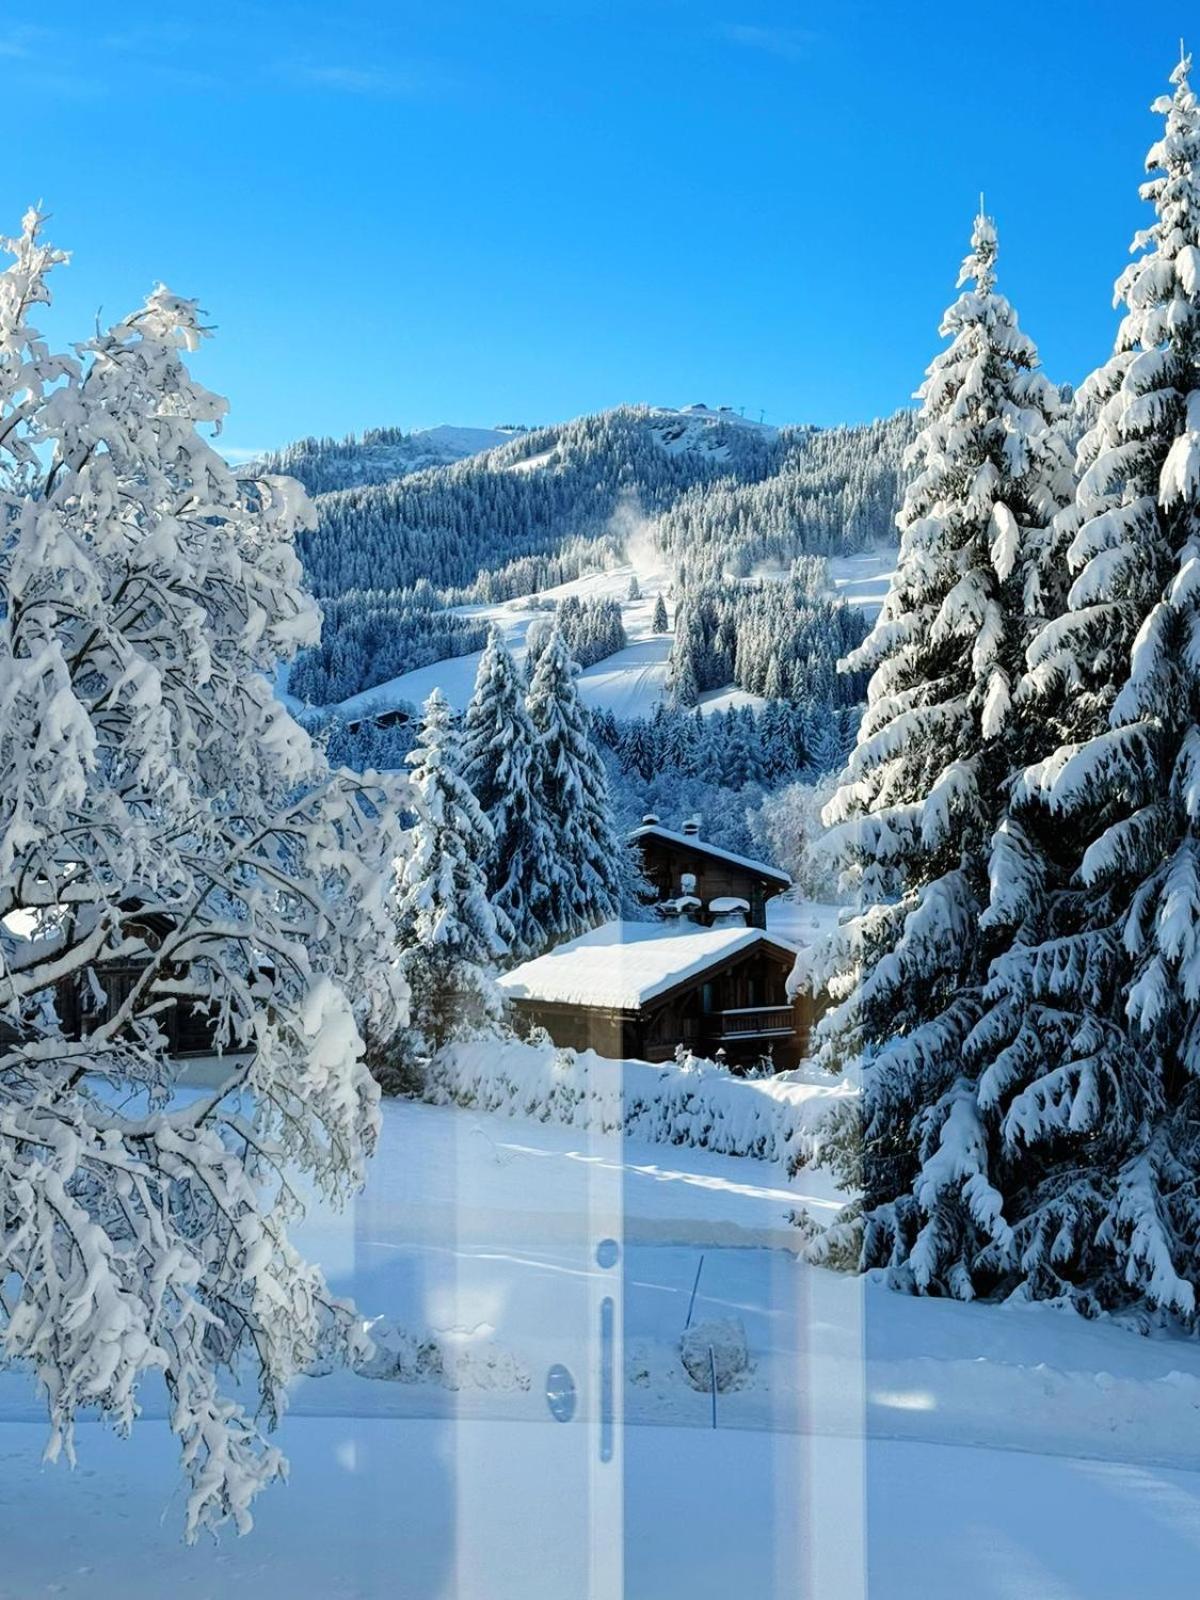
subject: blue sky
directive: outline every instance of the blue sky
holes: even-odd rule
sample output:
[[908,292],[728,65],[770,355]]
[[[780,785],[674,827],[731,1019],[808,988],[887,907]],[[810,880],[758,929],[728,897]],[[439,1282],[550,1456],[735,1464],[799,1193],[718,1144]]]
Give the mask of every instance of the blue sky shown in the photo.
[[65,338],[130,308],[157,279],[201,300],[220,332],[199,363],[205,379],[232,399],[227,445],[246,452],[308,433],[342,433],[377,424],[546,422],[624,402],[732,404],[774,422],[861,420],[904,404],[930,358],[981,187],[1000,226],[1002,281],[1055,378],[1076,381],[1107,352],[1115,325],[1110,289],[1143,214],[1136,189],[1157,122],[1147,110],[1174,63],[1190,7],[1171,1],[1142,9],[1112,0],[1014,0],[992,7],[868,0],[557,0],[192,4],[60,0],[43,25],[0,21],[8,123],[6,226],[39,197],[53,216],[51,235],[75,257],[59,278],[50,331]]

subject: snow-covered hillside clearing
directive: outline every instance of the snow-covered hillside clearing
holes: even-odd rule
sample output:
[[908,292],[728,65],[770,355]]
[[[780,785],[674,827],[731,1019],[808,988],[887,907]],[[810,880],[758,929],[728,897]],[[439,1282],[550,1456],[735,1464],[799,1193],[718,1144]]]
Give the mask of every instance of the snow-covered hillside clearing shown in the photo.
[[[523,661],[529,628],[540,619],[550,618],[553,606],[572,595],[584,599],[614,599],[620,602],[628,646],[582,672],[579,687],[590,709],[610,711],[621,720],[650,716],[668,694],[668,664],[674,633],[654,634],[652,624],[655,598],[669,589],[670,572],[647,539],[635,559],[522,598],[498,604],[453,608],[463,615],[498,623],[515,658]],[[462,709],[470,698],[481,653],[476,651],[416,669],[346,699],[335,709],[348,718],[379,714],[401,703],[419,705],[438,687],[456,709]],[[861,610],[869,622],[876,617],[895,565],[895,551],[885,549],[829,561],[831,593]],[[707,714],[743,706],[762,707],[762,698],[732,685],[700,695],[700,707]],[[630,579],[637,578],[641,598],[628,600]],[[667,606],[673,622],[673,605]]]
[[831,591],[847,604],[859,610],[868,622],[873,623],[878,615],[896,567],[898,553],[893,546],[857,554],[831,558],[829,562]]
[[[498,624],[515,659],[524,662],[529,627],[552,617],[554,605],[573,595],[583,599],[611,598],[621,601],[622,621],[630,644],[582,673],[580,680],[581,693],[592,710],[610,710],[619,718],[649,717],[667,693],[667,666],[674,634],[654,634],[652,627],[655,599],[667,589],[668,575],[652,558],[589,574],[531,596],[494,605],[478,605],[455,608],[460,614]],[[476,651],[408,672],[345,700],[335,709],[348,718],[381,713],[400,703],[420,704],[438,687],[456,710],[465,707],[473,687],[481,653]],[[760,697],[732,687],[702,695],[701,706],[706,712],[762,703]],[[631,578],[636,575],[642,595],[638,600],[627,599]]]
[[[344,1216],[314,1213],[299,1240],[367,1316],[436,1340],[437,1360],[404,1382],[337,1373],[300,1382],[280,1438],[292,1461],[292,1482],[262,1498],[248,1539],[183,1549],[174,1461],[159,1400],[150,1394],[129,1443],[84,1424],[77,1473],[37,1464],[45,1433],[38,1402],[16,1374],[0,1382],[0,1500],[6,1532],[0,1596],[16,1600],[47,1592],[96,1600],[158,1600],[165,1593],[214,1597],[264,1585],[300,1600],[364,1600],[385,1591],[413,1600],[527,1600],[530,1592],[678,1600],[745,1595],[859,1600],[877,1600],[1166,1599],[1193,1562],[1200,1519],[1200,1476],[1192,1471],[1200,1397],[1200,1348],[1146,1338],[1045,1306],[994,1308],[915,1300],[801,1264],[785,1247],[791,1208],[830,1216],[837,1197],[805,1172],[790,1183],[778,1165],[455,1109],[389,1101],[368,1193]],[[694,1285],[693,1326],[735,1318],[744,1325],[752,1368],[716,1402],[688,1382],[677,1352]],[[609,1478],[596,1461],[597,1306],[602,1292],[617,1296],[621,1409]],[[566,1364],[580,1388],[573,1421],[553,1422],[543,1390],[551,1363]],[[623,1556],[610,1588],[588,1588],[593,1537]],[[618,1268],[600,1267],[595,1246],[608,1235],[624,1242]],[[53,1539],[13,1533],[53,1526]]]

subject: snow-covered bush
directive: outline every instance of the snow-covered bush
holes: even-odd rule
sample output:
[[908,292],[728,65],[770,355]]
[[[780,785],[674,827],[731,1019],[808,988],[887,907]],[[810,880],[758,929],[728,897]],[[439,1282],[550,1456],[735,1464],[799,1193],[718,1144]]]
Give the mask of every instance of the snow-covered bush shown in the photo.
[[744,1325],[739,1317],[709,1319],[692,1325],[683,1332],[680,1341],[680,1358],[690,1385],[702,1392],[712,1393],[714,1385],[718,1394],[738,1387],[750,1370],[749,1348]]
[[364,1377],[407,1384],[428,1384],[454,1391],[469,1389],[509,1392],[530,1390],[530,1372],[514,1353],[477,1334],[429,1332],[419,1335],[380,1316],[365,1324],[366,1350],[355,1369]]
[[[240,481],[197,430],[220,421],[226,404],[192,380],[183,358],[205,335],[196,305],[158,288],[139,311],[65,354],[53,354],[28,320],[62,255],[41,240],[41,218],[28,214],[0,288],[0,1360],[29,1372],[47,1397],[51,1456],[73,1456],[76,1414],[92,1408],[123,1432],[135,1422],[141,1385],[162,1381],[188,1481],[187,1537],[230,1520],[247,1529],[254,1495],[286,1467],[263,1433],[283,1411],[288,1380],[319,1359],[346,1359],[360,1340],[354,1316],[288,1242],[287,1222],[299,1210],[294,1181],[336,1200],[358,1184],[377,1135],[377,1091],[364,1066],[356,1016],[387,1026],[401,998],[378,954],[388,937],[388,863],[406,848],[397,821],[398,785],[335,771],[271,694],[275,665],[318,637],[318,611],[303,589],[292,537],[312,516],[300,487],[279,477]],[[181,1103],[169,1038],[176,1013],[199,1016],[230,1063],[222,1086]],[[251,1411],[221,1384],[241,1372],[259,1391]],[[119,961],[130,979],[106,991],[103,976]]]
[[456,1044],[435,1057],[426,1071],[423,1096],[430,1101],[617,1134],[648,1142],[682,1145],[781,1163],[792,1175],[819,1154],[819,1124],[830,1105],[853,1097],[852,1086],[799,1070],[766,1078],[744,1079],[715,1063],[690,1056],[664,1066],[557,1048],[548,1042],[478,1041]]
[[833,795],[833,784],[827,783],[793,783],[764,796],[759,806],[748,810],[747,820],[755,846],[790,875],[796,892],[804,898],[830,903],[838,898],[838,873],[835,859],[823,843],[825,835],[820,813]]

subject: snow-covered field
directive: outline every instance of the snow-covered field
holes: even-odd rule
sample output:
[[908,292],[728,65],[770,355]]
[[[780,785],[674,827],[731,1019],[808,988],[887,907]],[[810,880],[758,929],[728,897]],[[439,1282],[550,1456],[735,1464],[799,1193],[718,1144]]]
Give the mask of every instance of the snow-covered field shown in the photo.
[[[986,1307],[911,1300],[801,1264],[787,1248],[787,1213],[797,1205],[829,1214],[828,1180],[763,1163],[455,1109],[390,1102],[369,1192],[345,1215],[312,1215],[300,1240],[365,1314],[438,1339],[440,1367],[409,1383],[340,1373],[303,1381],[281,1432],[293,1479],[262,1497],[254,1534],[187,1551],[179,1542],[181,1503],[159,1398],[152,1395],[129,1443],[85,1425],[77,1472],[37,1465],[43,1434],[36,1400],[16,1375],[0,1382],[0,1598],[56,1594],[101,1600],[272,1593],[303,1600],[490,1600],[624,1596],[957,1600],[965,1593],[1002,1600],[1155,1600],[1188,1592],[1200,1542],[1200,1349],[1037,1307]],[[710,1397],[689,1385],[677,1352],[694,1287],[693,1325],[735,1316],[744,1324],[752,1366],[739,1387],[718,1395],[715,1432]],[[611,1461],[601,1461],[601,1305],[614,1299],[615,1420]],[[571,1422],[552,1421],[544,1391],[551,1364],[571,1369],[579,1403]],[[615,1266],[601,1266],[596,1246],[607,1237],[623,1246]]]

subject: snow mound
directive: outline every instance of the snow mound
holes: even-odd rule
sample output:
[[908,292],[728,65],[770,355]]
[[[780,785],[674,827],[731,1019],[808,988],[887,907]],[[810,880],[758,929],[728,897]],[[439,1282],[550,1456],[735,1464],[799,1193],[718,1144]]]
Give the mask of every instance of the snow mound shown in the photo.
[[455,1392],[470,1389],[504,1392],[529,1391],[531,1379],[528,1369],[511,1351],[469,1333],[447,1332],[418,1335],[380,1316],[364,1327],[372,1351],[355,1368],[364,1377],[408,1384],[431,1384]]
[[814,1160],[819,1151],[822,1123],[832,1107],[857,1091],[849,1082],[803,1068],[761,1079],[740,1078],[716,1063],[692,1057],[662,1067],[639,1061],[618,1061],[547,1044],[492,1040],[457,1044],[442,1052],[428,1067],[424,1098],[432,1103],[469,1106],[477,1110],[603,1132],[622,1132],[629,1138],[779,1162],[791,1176]]

